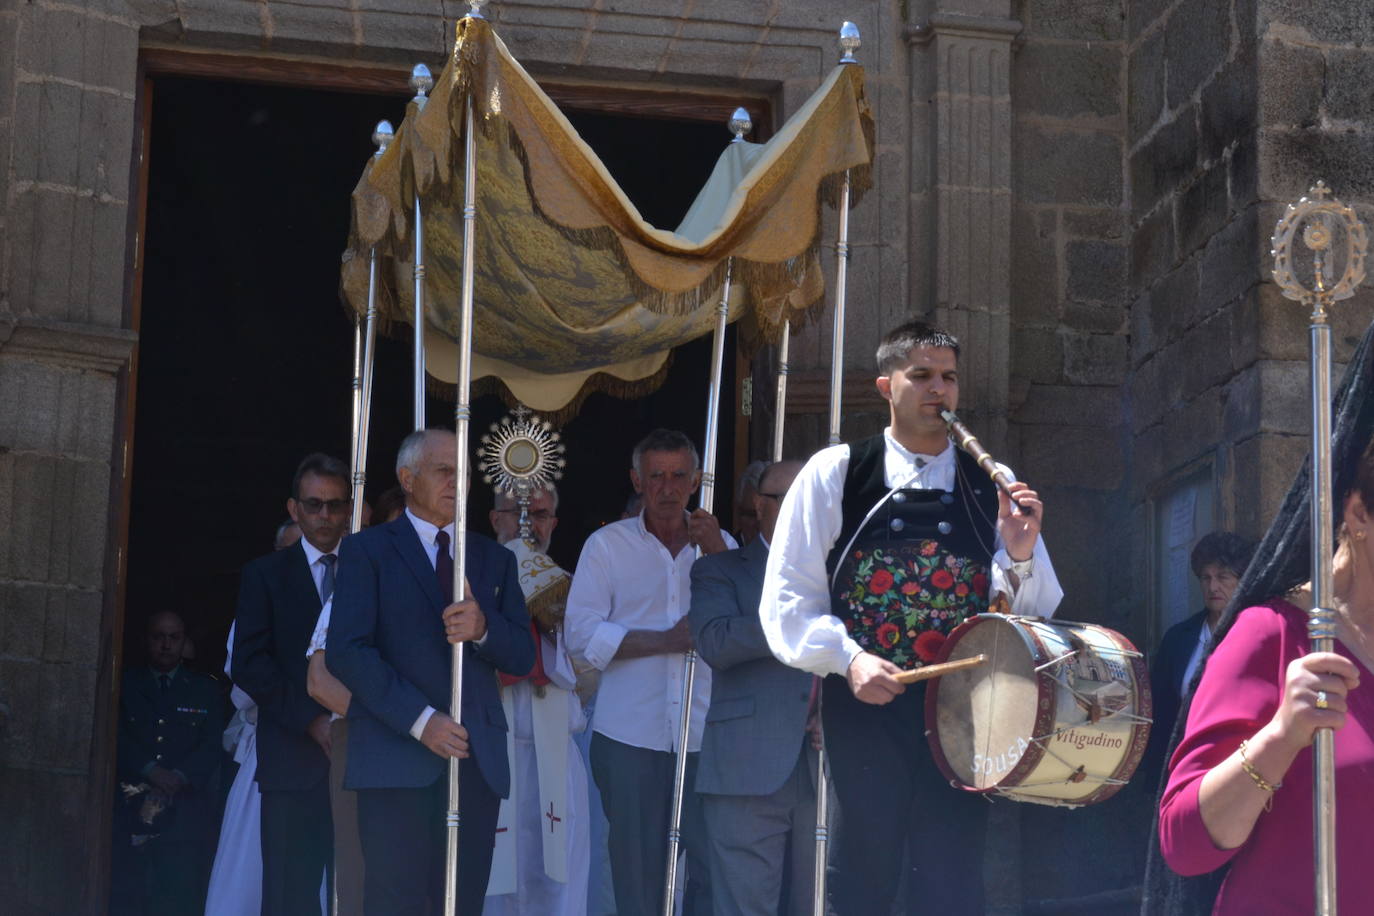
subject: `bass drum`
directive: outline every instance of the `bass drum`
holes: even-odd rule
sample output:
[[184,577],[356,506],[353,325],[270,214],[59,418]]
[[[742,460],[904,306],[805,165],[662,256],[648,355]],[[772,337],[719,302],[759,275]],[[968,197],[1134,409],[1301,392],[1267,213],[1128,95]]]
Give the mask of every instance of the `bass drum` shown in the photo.
[[926,696],[927,737],[937,765],[956,787],[971,792],[994,793],[1019,801],[1074,807],[1097,803],[1114,795],[1132,776],[1146,749],[1152,709],[1147,668],[1140,653],[1122,634],[1100,626],[1038,618],[983,614],[970,618],[949,634],[937,662],[987,655],[987,662],[933,679]]

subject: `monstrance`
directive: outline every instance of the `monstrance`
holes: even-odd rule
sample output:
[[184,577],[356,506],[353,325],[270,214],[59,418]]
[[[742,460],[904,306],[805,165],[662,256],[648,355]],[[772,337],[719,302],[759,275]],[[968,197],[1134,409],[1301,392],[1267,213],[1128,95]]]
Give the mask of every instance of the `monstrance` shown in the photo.
[[565,446],[558,431],[547,421],[539,418],[523,405],[517,405],[507,416],[492,424],[488,433],[482,436],[479,457],[484,482],[515,499],[519,507],[519,537],[530,541],[532,536],[528,509],[535,491],[549,487],[560,478],[567,461],[563,458]]

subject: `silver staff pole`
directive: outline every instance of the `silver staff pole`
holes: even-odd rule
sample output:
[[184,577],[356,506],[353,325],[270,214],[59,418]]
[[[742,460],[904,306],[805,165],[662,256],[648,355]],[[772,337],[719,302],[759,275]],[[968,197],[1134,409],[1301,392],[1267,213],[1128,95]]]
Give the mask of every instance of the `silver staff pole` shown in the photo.
[[777,356],[778,360],[774,426],[772,448],[772,459],[775,463],[783,459],[783,449],[785,418],[787,377],[789,372],[790,321],[784,321],[781,338],[778,345]]
[[[424,235],[422,207],[418,185],[415,190],[413,209],[414,239],[413,277],[414,283],[414,325],[413,334],[414,368],[413,390],[414,406],[414,425],[416,430],[424,429],[426,425],[426,410],[425,406],[426,380],[424,337],[425,292]],[[423,110],[428,100],[427,93],[433,86],[432,73],[424,63],[413,66],[409,84],[416,94],[413,100],[417,114]]]
[[[350,530],[355,533],[362,528],[362,504],[365,490],[375,353],[377,278],[377,260],[375,246],[369,252],[368,298],[365,318],[360,329],[355,327],[354,432],[352,459],[353,501]],[[394,138],[394,129],[389,121],[381,120],[375,128],[371,139],[378,148],[373,157],[381,158]]]
[[[668,851],[665,888],[662,912],[666,916],[673,916],[678,874],[677,864],[681,847],[681,826],[686,786],[686,773],[697,654],[691,649],[684,655],[684,668],[671,814],[668,835]],[[712,341],[712,352],[700,498],[700,507],[713,512],[716,459],[719,425],[719,404],[724,358],[724,344],[728,315],[733,263],[731,258],[727,263]]]
[[[475,277],[476,147],[474,105],[470,93],[465,102],[464,137],[464,191],[460,337],[458,343],[458,369],[455,408],[455,465],[456,513],[454,538],[453,593],[456,602],[465,595],[467,499],[470,478],[468,438],[471,413],[469,404],[472,364],[472,328]],[[446,817],[445,916],[456,916],[460,817],[460,760],[451,757],[448,762],[448,809]],[[450,709],[453,720],[461,722],[465,644],[459,643],[451,645],[452,668]],[[483,18],[480,13],[481,2],[472,2],[467,18]]]
[[[832,337],[832,359],[829,444],[834,445],[841,443],[840,431],[842,399],[847,268],[849,259],[848,239],[850,194],[850,172],[846,170],[842,187],[838,213],[836,298]],[[829,778],[822,730],[822,750],[818,758],[814,873],[813,880],[813,914],[823,916],[825,911],[829,832]],[[854,23],[845,21],[840,29],[839,43],[844,53],[840,64],[858,64],[853,52],[861,45],[860,32]],[[817,711],[819,716],[821,700],[818,694]]]
[[[1312,652],[1331,652],[1336,632],[1336,616],[1332,609],[1335,512],[1332,484],[1330,363],[1331,352],[1328,308],[1337,301],[1351,297],[1365,277],[1366,231],[1352,209],[1335,199],[1320,180],[1303,199],[1287,208],[1272,236],[1273,278],[1285,296],[1311,308],[1310,327],[1312,419],[1311,496],[1311,554],[1313,602],[1307,625]],[[1314,784],[1313,788],[1315,908],[1317,916],[1334,916],[1337,909],[1334,732],[1328,727],[1316,731],[1313,746]],[[1313,253],[1313,282],[1310,288],[1298,280],[1293,265],[1293,247],[1299,228],[1304,246]],[[1338,228],[1343,242],[1344,270],[1339,280],[1333,284]]]
[[[356,477],[357,463],[357,453],[362,396],[363,319],[355,313],[354,318],[353,369],[351,384],[351,428],[350,467]],[[375,248],[369,252],[369,290],[371,289],[373,273],[375,266]]]

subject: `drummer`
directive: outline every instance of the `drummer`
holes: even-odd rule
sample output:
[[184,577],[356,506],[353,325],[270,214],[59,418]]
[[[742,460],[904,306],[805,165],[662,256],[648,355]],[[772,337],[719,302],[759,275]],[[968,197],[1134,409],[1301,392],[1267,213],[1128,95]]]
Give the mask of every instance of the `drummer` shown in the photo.
[[903,686],[893,675],[932,662],[949,632],[971,614],[994,610],[1049,617],[1063,594],[1040,535],[1044,509],[1037,494],[1021,481],[1010,485],[1018,510],[978,465],[951,443],[940,411],[958,408],[959,343],[946,332],[912,320],[885,335],[877,352],[877,390],[890,404],[890,425],[878,436],[821,450],[805,465],[782,506],[766,570],[760,612],[771,650],[784,663],[821,675],[825,740],[839,808],[830,863],[830,904],[839,915],[890,913],[905,871],[905,897],[912,912],[981,912],[983,851],[987,802],[951,788],[934,765],[924,733],[924,685]]

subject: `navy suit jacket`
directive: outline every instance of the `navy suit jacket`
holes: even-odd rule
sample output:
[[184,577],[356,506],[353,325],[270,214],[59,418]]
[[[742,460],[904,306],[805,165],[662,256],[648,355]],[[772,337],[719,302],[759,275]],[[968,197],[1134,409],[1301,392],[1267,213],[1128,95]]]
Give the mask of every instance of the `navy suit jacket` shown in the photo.
[[[407,514],[350,536],[342,543],[326,650],[328,668],[352,693],[345,788],[417,788],[430,785],[445,771],[446,762],[409,734],[412,726],[427,705],[446,713],[450,711],[451,650],[442,623],[444,603],[436,573]],[[483,645],[465,644],[462,723],[469,732],[471,753],[464,766],[475,761],[489,788],[503,798],[510,792],[505,720],[496,671],[523,676],[533,668],[535,651],[514,554],[488,538],[468,532],[465,573],[486,620],[487,632]]]
[[768,551],[760,537],[743,548],[701,557],[692,567],[689,621],[698,653],[712,668],[712,691],[697,769],[696,791],[710,794],[763,796],[778,791],[792,773],[802,750],[813,676],[784,665],[772,656],[759,619],[759,604]]
[[1206,608],[1167,630],[1154,657],[1151,667],[1151,683],[1153,718],[1149,749],[1146,756],[1147,766],[1160,769],[1168,763],[1164,757],[1188,685],[1181,683],[1207,617]]
[[305,655],[321,609],[321,602],[303,546],[274,551],[248,563],[243,570],[236,614],[235,643],[232,658],[232,678],[259,706],[257,741],[258,764],[256,780],[263,790],[309,790],[328,777],[328,757],[306,731],[312,720],[328,712],[307,694],[308,663]]

